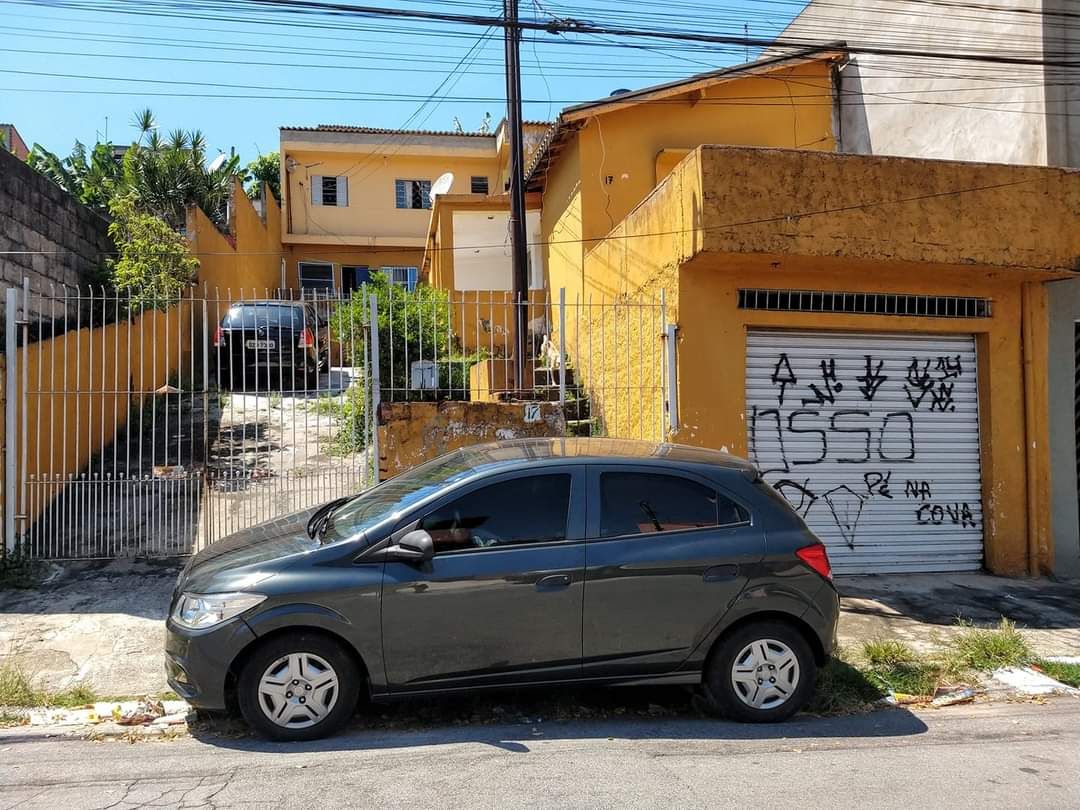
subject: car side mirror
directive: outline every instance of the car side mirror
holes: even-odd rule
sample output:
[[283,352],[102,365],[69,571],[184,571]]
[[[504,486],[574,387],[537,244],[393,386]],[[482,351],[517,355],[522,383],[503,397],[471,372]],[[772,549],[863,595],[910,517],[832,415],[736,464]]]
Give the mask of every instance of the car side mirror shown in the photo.
[[426,530],[419,529],[409,532],[400,539],[398,543],[387,548],[386,553],[389,558],[412,563],[422,563],[431,560],[434,555],[434,543],[430,534]]

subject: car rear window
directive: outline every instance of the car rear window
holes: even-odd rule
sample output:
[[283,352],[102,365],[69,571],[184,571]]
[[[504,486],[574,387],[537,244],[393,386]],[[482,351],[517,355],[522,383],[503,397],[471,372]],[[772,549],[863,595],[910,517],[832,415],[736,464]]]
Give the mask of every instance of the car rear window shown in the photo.
[[232,306],[223,320],[223,326],[234,328],[246,328],[271,327],[298,330],[304,328],[304,315],[303,308],[299,306],[272,304],[247,304]]
[[687,530],[740,523],[748,519],[744,509],[712,488],[689,479],[674,475],[628,472],[607,472],[601,474],[601,536],[606,537]]

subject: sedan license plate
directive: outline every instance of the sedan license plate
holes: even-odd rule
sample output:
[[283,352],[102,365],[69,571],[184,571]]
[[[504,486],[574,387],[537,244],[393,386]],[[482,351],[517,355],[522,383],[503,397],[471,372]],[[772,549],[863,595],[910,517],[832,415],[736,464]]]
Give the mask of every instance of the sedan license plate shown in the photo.
[[272,340],[260,340],[252,339],[246,341],[246,348],[256,350],[276,349],[276,342]]

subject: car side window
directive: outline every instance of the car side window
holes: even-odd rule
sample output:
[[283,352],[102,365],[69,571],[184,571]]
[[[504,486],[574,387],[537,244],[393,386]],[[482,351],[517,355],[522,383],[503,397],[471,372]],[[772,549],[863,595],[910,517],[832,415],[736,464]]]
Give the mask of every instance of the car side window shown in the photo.
[[436,554],[458,550],[540,542],[558,542],[566,539],[572,476],[567,473],[519,477],[477,489],[439,508],[421,521],[419,526],[432,536]]
[[710,487],[688,479],[671,475],[633,472],[603,472],[600,479],[601,499],[601,518],[600,537],[607,537],[684,530],[741,523],[749,519],[746,511],[740,506]]

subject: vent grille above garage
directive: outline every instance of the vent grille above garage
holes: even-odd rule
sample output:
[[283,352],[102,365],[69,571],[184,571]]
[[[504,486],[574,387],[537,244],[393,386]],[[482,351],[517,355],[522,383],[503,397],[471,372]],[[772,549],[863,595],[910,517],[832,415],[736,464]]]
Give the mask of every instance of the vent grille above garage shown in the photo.
[[837,313],[947,318],[991,318],[991,300],[982,298],[942,296],[928,296],[882,293],[817,291],[807,290],[741,289],[737,292],[739,309],[758,310]]

